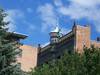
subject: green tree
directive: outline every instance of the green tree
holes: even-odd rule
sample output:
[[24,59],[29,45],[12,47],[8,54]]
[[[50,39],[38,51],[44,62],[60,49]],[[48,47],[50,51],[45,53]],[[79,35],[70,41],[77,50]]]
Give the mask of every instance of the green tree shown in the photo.
[[75,53],[69,54],[66,52],[61,58],[56,60],[55,64],[52,64],[51,62],[48,64],[43,64],[42,66],[38,67],[34,70],[32,70],[31,75],[100,75],[100,48],[94,48],[93,46],[90,48],[84,48],[84,53],[82,54]]
[[85,73],[88,75],[100,75],[100,48],[95,48],[93,45],[92,47],[88,49],[86,47],[83,57],[84,55],[84,61]]
[[4,11],[5,10],[0,9],[0,75],[22,75],[18,73],[21,73],[20,67],[19,70],[17,65],[18,65],[16,62],[16,58],[19,53],[20,53],[20,48],[19,50],[20,43],[16,41],[11,41],[13,40],[9,38],[8,35],[9,35],[7,26],[9,23],[10,22],[5,22],[4,19],[7,15]]

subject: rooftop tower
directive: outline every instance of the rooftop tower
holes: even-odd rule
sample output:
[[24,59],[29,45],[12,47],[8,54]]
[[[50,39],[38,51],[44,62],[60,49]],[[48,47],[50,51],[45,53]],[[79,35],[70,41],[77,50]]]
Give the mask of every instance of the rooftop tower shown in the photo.
[[50,32],[50,43],[53,44],[58,43],[60,35],[59,34],[60,30],[58,26],[56,26],[54,30]]

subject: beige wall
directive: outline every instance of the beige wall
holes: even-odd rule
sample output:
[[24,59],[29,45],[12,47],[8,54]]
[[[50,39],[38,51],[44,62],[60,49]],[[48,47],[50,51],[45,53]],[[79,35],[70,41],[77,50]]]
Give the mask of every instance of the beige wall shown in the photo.
[[24,45],[20,47],[22,50],[22,55],[19,59],[18,57],[18,62],[21,63],[21,68],[22,70],[28,72],[26,71],[30,71],[30,69],[36,67],[37,63],[37,48],[31,46],[25,45]]
[[91,45],[95,45],[93,46],[100,48],[100,42],[95,41],[91,41]]

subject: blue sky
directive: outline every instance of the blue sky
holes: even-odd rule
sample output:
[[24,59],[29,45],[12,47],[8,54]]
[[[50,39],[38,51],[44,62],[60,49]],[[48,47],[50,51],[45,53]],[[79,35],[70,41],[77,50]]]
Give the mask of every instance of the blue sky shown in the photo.
[[49,32],[55,28],[57,24],[58,24],[60,28],[61,28],[63,33],[65,34],[70,31],[73,25],[73,21],[75,20],[77,24],[83,25],[87,25],[87,24],[91,26],[92,31],[91,32],[91,39],[95,40],[97,36],[100,36],[100,4],[100,0],[0,0],[0,7],[2,7],[8,13],[8,17],[6,17],[5,21],[11,21],[11,23],[9,25],[10,28],[9,31],[13,31],[24,34],[28,35],[28,38],[23,41],[24,44],[34,45],[32,46],[39,44],[37,43],[43,44],[47,43],[49,40]]

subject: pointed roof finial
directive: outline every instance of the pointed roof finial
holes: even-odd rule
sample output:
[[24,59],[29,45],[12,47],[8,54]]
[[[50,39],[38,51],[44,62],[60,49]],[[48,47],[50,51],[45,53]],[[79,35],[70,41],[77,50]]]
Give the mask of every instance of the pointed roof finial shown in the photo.
[[73,22],[73,28],[77,26],[75,25],[77,25],[75,19]]
[[76,26],[76,21],[74,19],[74,26]]
[[58,26],[52,31],[50,32],[59,32],[59,27]]
[[52,31],[50,32],[59,32],[60,31],[59,26],[59,18],[57,16],[56,26],[55,24],[55,29]]
[[73,29],[73,31],[76,26],[77,25],[75,19],[73,22],[73,27],[72,27]]

